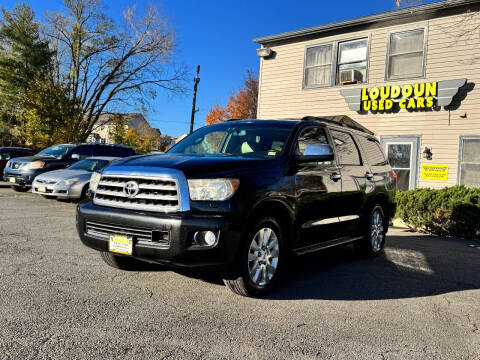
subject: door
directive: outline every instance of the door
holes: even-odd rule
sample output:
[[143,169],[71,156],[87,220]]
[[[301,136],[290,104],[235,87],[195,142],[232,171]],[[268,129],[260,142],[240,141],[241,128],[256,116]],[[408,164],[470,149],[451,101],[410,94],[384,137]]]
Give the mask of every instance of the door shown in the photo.
[[361,157],[359,147],[350,133],[345,132],[338,130],[330,130],[331,135],[335,146],[335,151],[340,169],[342,188],[341,196],[339,200],[340,208],[339,221],[340,229],[339,236],[344,237],[354,237],[359,235],[360,231],[360,222],[366,197],[366,193],[374,191],[374,185],[368,165],[364,163]]
[[[299,235],[297,247],[304,247],[309,246],[333,239],[338,231],[338,206],[337,198],[341,193],[341,183],[339,175],[339,169],[333,161],[317,163],[316,162],[296,164],[294,177],[296,190],[295,188],[296,199],[295,203],[296,219],[296,228]],[[313,126],[303,130],[298,138],[296,148],[296,155],[303,155],[307,145],[316,144],[328,144],[327,136],[323,127],[319,126]]]
[[393,136],[391,137],[381,137],[381,142],[390,164],[397,175],[397,189],[400,190],[416,189],[418,162],[419,137],[405,136]]

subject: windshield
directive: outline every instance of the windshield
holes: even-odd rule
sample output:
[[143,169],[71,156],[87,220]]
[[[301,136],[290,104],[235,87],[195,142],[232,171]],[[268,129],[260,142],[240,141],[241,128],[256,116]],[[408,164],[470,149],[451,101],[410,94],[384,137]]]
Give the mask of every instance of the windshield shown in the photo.
[[59,159],[66,155],[69,151],[75,147],[75,145],[55,145],[41,151],[36,155],[43,156],[52,156]]
[[257,123],[255,124],[226,124],[206,126],[187,137],[172,148],[168,153],[199,154],[221,154],[235,156],[244,156],[262,158],[273,158],[279,156],[282,151],[290,133],[293,125],[287,124],[263,125]]
[[69,166],[69,170],[82,170],[91,172],[98,171],[102,169],[109,164],[109,160],[91,159],[87,159],[79,161],[70,167]]

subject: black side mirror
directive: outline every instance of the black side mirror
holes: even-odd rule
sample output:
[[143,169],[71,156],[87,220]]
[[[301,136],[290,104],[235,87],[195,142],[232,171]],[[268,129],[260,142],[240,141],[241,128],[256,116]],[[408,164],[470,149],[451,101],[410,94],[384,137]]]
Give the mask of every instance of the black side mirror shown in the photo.
[[296,160],[298,163],[317,162],[333,161],[334,157],[333,150],[331,146],[326,144],[310,144],[307,145],[303,155],[296,156]]

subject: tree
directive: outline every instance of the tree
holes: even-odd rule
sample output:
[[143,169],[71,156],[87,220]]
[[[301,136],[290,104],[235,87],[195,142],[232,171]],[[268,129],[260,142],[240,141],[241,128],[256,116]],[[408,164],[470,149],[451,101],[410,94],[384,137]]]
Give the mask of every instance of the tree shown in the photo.
[[152,148],[149,139],[145,137],[140,136],[137,130],[136,130],[132,128],[127,131],[124,139],[123,144],[128,145],[134,149],[137,154],[146,154],[152,151]]
[[72,125],[82,140],[87,138],[102,113],[112,112],[117,105],[148,105],[148,99],[155,97],[160,88],[170,93],[183,92],[184,69],[172,65],[175,50],[175,40],[174,33],[167,21],[161,17],[156,7],[148,5],[144,15],[139,17],[134,6],[125,10],[119,26],[103,12],[101,0],[64,0],[65,11],[47,14],[49,24],[47,35],[56,46],[58,54],[56,68],[59,81],[65,81],[68,87],[70,99],[78,99],[80,110],[84,116],[76,121]]
[[28,4],[20,3],[10,11],[2,8],[2,19],[0,19],[0,127],[3,133],[19,125],[19,116],[23,109],[24,98],[31,81],[38,76],[42,77],[48,75],[52,68],[52,59],[54,52],[50,50],[48,42],[40,39],[39,32],[39,23],[34,20],[34,13]]
[[208,126],[209,125],[220,122],[223,122],[231,118],[240,119],[249,119],[256,118],[257,114],[258,88],[258,77],[250,70],[249,70],[245,79],[243,87],[238,90],[237,93],[231,95],[228,102],[224,108],[217,103],[207,114],[205,120]]
[[31,83],[25,94],[24,107],[21,116],[24,132],[23,137],[30,144],[34,144],[38,147],[45,147],[57,143],[73,142],[77,140],[77,135],[72,126],[74,122],[82,117],[76,101],[69,98],[67,89],[60,84],[55,83],[51,76],[41,78],[38,74]]
[[218,103],[214,105],[214,106],[207,114],[205,120],[207,125],[209,125],[214,124],[220,122],[224,122],[229,119],[229,114],[227,110],[228,109],[221,107]]
[[120,114],[116,114],[112,122],[112,126],[110,130],[110,136],[113,143],[118,144],[122,144],[124,141],[126,135],[127,129],[127,120]]

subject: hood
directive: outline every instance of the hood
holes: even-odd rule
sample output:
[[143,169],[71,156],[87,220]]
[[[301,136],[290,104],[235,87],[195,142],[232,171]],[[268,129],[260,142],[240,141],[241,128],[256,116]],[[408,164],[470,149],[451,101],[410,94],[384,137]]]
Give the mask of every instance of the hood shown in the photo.
[[58,161],[59,159],[49,156],[41,156],[33,155],[35,156],[30,156],[15,158],[14,158],[9,161],[14,162],[29,163],[35,161],[46,161],[44,162],[51,161]]
[[59,169],[61,170],[56,170],[44,173],[36,177],[36,179],[41,180],[55,181],[56,182],[73,178],[77,178],[83,180],[89,180],[92,174],[92,173],[87,171],[81,170],[77,170]]
[[233,174],[247,169],[251,170],[264,167],[268,164],[279,160],[273,159],[262,159],[236,156],[216,155],[201,155],[179,154],[170,154],[165,154],[141,156],[134,157],[119,161],[109,166],[107,169],[115,170],[120,167],[134,167],[137,169],[145,168],[146,171],[152,168],[168,168],[180,170],[187,176],[205,175],[214,173],[220,175]]

